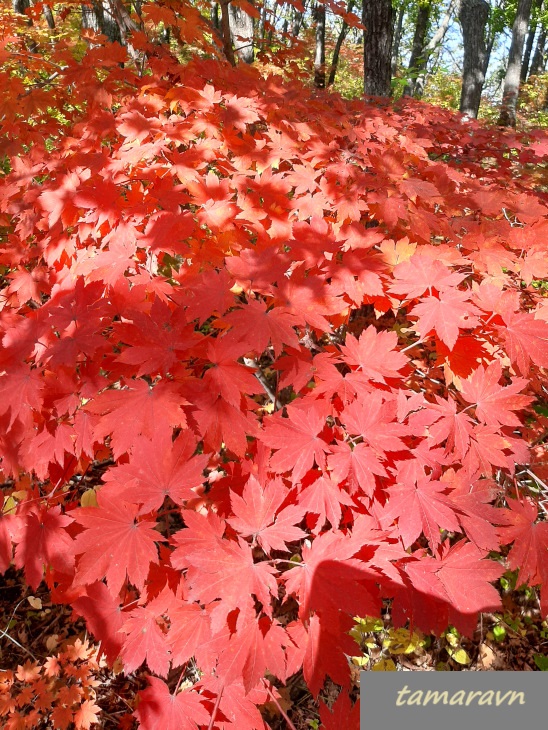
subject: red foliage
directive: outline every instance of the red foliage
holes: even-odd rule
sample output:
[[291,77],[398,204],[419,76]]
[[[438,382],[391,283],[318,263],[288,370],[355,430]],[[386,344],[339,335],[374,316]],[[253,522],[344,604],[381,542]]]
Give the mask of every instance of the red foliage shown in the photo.
[[[539,163],[543,140],[487,129],[450,113],[410,101],[394,107],[343,100],[333,94],[309,91],[302,83],[201,59],[182,66],[164,50],[136,35],[137,48],[147,51],[149,73],[140,77],[102,46],[93,43],[78,62],[62,47],[50,102],[67,111],[63,122],[41,105],[39,83],[28,94],[10,67],[2,74],[13,106],[0,121],[0,145],[7,157],[0,188],[2,292],[0,374],[0,456],[12,499],[0,521],[0,566],[13,559],[34,588],[44,576],[56,600],[73,604],[112,661],[120,653],[129,672],[144,662],[161,678],[194,658],[203,678],[177,695],[153,676],[135,714],[143,727],[265,728],[256,706],[268,701],[275,687],[300,669],[315,697],[327,676],[348,687],[352,616],[380,613],[383,599],[393,599],[393,619],[441,633],[450,623],[471,632],[479,611],[498,608],[496,581],[505,568],[487,553],[510,544],[509,566],[542,587],[542,605],[547,608],[547,534],[533,498],[513,482],[516,466],[530,461],[524,423],[541,391],[541,369],[548,366],[547,310],[531,281],[546,274],[547,195],[536,188],[529,170]],[[112,458],[97,494],[98,506],[80,506],[79,478],[95,459]],[[351,709],[344,696],[321,717],[329,728]],[[46,58],[38,55],[30,69],[40,78]],[[286,622],[289,602],[298,603],[298,619]],[[9,48],[24,55],[23,39],[11,38]],[[33,99],[33,123],[25,123]]]

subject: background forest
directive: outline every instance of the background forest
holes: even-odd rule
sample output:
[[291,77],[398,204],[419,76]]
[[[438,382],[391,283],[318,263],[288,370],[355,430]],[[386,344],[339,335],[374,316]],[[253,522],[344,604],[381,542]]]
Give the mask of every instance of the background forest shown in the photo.
[[174,0],[29,2],[0,2],[0,611],[0,723],[9,730],[115,728],[154,730],[358,730],[360,671],[546,671],[548,638],[548,178],[546,118],[547,7],[530,0],[490,6],[485,1],[326,3]]

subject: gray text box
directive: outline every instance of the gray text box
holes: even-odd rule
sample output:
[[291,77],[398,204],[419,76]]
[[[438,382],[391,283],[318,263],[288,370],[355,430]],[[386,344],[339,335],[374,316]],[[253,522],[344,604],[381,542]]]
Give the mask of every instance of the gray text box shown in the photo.
[[547,726],[548,674],[539,672],[374,672],[361,672],[360,685],[361,709],[361,730],[395,730],[403,727],[407,730],[489,730],[515,730]]

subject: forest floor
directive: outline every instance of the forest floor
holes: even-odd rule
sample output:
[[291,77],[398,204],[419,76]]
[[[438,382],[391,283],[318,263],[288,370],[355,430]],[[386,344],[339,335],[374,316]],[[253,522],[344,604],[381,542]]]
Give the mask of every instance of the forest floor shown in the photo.
[[[404,629],[394,629],[390,623],[388,603],[384,620],[364,617],[357,622],[353,634],[356,641],[356,656],[349,659],[353,686],[352,697],[358,698],[360,669],[403,671],[548,671],[548,621],[541,620],[538,593],[535,589],[515,586],[515,573],[506,573],[497,585],[501,595],[502,607],[499,613],[482,614],[473,638],[462,637],[453,629],[438,637]],[[3,673],[10,670],[15,672],[28,661],[43,666],[49,657],[59,655],[67,645],[79,639],[93,646],[93,638],[87,635],[84,622],[65,606],[52,603],[47,588],[43,582],[35,592],[26,586],[22,572],[11,568],[0,580],[0,691]],[[100,727],[109,730],[120,727],[129,730],[134,726],[132,714],[136,706],[138,692],[148,686],[144,669],[126,675],[118,663],[109,668],[103,661],[93,669],[95,703],[101,708]],[[318,705],[308,692],[301,673],[289,679],[286,687],[280,689],[278,704],[270,703],[263,708],[263,716],[273,730],[287,730],[288,726],[281,709],[289,716],[296,730],[314,730],[319,727]],[[328,681],[319,697],[330,707],[340,691],[338,686]],[[102,469],[97,468],[84,477],[90,487],[98,484]],[[177,669],[168,679],[169,686],[176,687],[181,677]],[[33,703],[28,702],[28,713],[33,711]],[[17,711],[25,713],[25,706]]]
[[[548,623],[540,619],[536,591],[528,589],[501,590],[503,605],[502,613],[482,615],[473,638],[461,637],[451,631],[440,638],[391,628],[389,622],[370,620],[361,627],[373,630],[362,633],[362,652],[356,644],[356,655],[350,665],[355,697],[359,692],[360,668],[376,667],[401,671],[501,671],[548,671]],[[29,660],[41,663],[77,638],[85,640],[87,636],[83,620],[75,620],[69,607],[51,604],[47,590],[43,583],[34,593],[25,587],[20,572],[10,569],[0,581],[0,670],[15,669]],[[134,710],[138,691],[146,687],[146,672],[138,671],[126,676],[116,664],[112,669],[104,665],[97,674],[96,701],[102,711],[100,726],[106,730],[120,727],[131,728],[129,714]],[[301,675],[295,675],[280,691],[282,698],[279,702],[298,730],[317,728],[319,720],[318,706],[307,691]],[[278,707],[271,703],[264,708],[264,718],[274,730],[286,730],[287,725]],[[328,681],[320,697],[329,705],[337,698],[338,687]],[[177,684],[178,673],[174,673],[173,684]]]

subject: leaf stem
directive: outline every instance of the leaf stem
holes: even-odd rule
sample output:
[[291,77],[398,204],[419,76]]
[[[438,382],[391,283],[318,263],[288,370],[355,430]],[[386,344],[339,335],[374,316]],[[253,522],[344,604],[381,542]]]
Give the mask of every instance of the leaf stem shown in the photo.
[[295,726],[279,703],[277,699],[265,681],[263,680],[266,689],[268,693],[277,707],[279,711],[286,721],[287,725],[290,730],[296,730]]
[[208,726],[208,730],[213,730],[213,725],[214,727],[215,720],[220,703],[224,689],[224,683],[217,697],[211,718],[210,722]]

